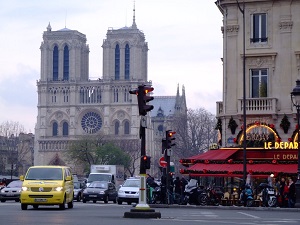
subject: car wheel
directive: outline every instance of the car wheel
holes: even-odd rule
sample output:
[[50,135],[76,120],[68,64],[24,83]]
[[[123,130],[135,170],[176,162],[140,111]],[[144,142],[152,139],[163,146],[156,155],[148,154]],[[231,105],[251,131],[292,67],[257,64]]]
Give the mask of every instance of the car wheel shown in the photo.
[[7,200],[1,200],[1,202],[5,202]]
[[104,200],[104,203],[108,203],[108,196],[106,196]]
[[21,209],[23,210],[27,210],[28,205],[26,204],[21,204]]
[[113,203],[116,203],[117,201],[116,197],[113,201]]
[[15,202],[19,202],[21,200],[17,199],[16,198]]
[[131,202],[127,202],[128,205],[131,205]]
[[123,202],[118,200],[117,202],[119,205],[123,204],[121,203]]
[[33,205],[34,210],[35,209],[38,209],[39,205]]
[[94,200],[93,199],[93,203],[96,203],[98,201]]
[[84,203],[86,203],[86,200],[84,199],[81,201]]
[[65,208],[66,197],[65,196],[62,204],[59,204],[59,209],[64,210]]
[[68,203],[68,207],[69,209],[73,208],[73,201],[69,202]]

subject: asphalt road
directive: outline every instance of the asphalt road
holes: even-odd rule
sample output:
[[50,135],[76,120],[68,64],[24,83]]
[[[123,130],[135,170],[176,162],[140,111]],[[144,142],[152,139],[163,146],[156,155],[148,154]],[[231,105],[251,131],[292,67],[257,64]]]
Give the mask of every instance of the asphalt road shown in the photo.
[[154,208],[155,212],[161,212],[161,219],[149,218],[124,218],[124,212],[130,212],[134,207],[123,204],[119,205],[111,203],[105,204],[101,202],[97,203],[88,203],[84,204],[80,202],[74,202],[74,209],[59,210],[57,206],[40,207],[36,210],[29,206],[27,211],[21,210],[20,203],[10,202],[0,203],[0,225],[84,225],[88,224],[95,225],[97,224],[108,225],[170,225],[168,224],[177,225],[187,224],[192,225],[209,225],[213,224],[230,225],[289,225],[300,224],[300,210],[296,209],[278,209],[274,208],[270,209],[262,208],[227,207],[219,206],[220,207],[183,206],[179,207],[175,205],[170,207],[158,208]]

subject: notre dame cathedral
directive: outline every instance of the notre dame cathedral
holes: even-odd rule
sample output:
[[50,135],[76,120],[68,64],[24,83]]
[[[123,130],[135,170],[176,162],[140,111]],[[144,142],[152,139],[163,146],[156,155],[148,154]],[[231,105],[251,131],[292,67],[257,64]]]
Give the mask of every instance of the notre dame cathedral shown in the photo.
[[[41,45],[41,76],[37,82],[38,96],[38,114],[35,130],[34,165],[45,165],[56,164],[57,162],[64,163],[63,152],[68,146],[69,142],[82,136],[103,134],[111,139],[120,140],[139,140],[140,117],[138,111],[137,96],[129,94],[129,90],[133,89],[142,84],[152,85],[151,81],[148,81],[148,44],[145,40],[145,34],[137,28],[134,12],[132,26],[118,29],[109,28],[102,45],[103,51],[103,76],[95,80],[89,79],[89,49],[86,36],[78,31],[65,28],[53,32],[50,22],[43,34],[43,41]],[[152,158],[152,164],[157,165],[156,161],[161,155],[161,140],[164,136],[166,130],[170,129],[172,117],[177,113],[186,113],[187,109],[184,86],[180,95],[178,85],[176,96],[155,96],[151,103],[155,107],[148,116],[146,134],[147,141],[146,146],[147,152]]]

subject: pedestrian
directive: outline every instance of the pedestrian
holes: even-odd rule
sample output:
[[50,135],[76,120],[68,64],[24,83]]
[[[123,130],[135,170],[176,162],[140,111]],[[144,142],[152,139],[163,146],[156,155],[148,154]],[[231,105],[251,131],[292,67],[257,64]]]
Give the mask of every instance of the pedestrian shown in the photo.
[[188,182],[182,175],[181,181],[180,179],[181,193],[181,200],[185,199],[184,198],[184,194],[185,188],[188,183]]
[[174,187],[175,194],[177,194],[181,195],[181,183],[179,177],[177,176],[174,181],[174,185],[175,189]]
[[278,206],[283,207],[284,207],[284,191],[285,185],[286,181],[285,183],[285,179],[283,176],[280,181],[280,186],[279,191],[280,189],[279,195],[280,193],[280,202],[279,200],[280,205]]
[[295,184],[293,180],[293,178],[289,178],[289,183],[288,187],[289,191],[288,192],[288,207],[290,208],[294,208],[295,206],[296,195]]
[[286,207],[284,208],[288,207],[288,198],[289,192],[289,188],[288,184],[289,185],[287,181],[285,181],[285,183],[283,193],[283,199],[282,197],[283,203],[282,202],[283,206],[284,207]]
[[275,188],[275,195],[277,200],[276,205],[277,206],[279,207],[281,204],[280,188],[280,181],[277,177],[275,180],[274,190]]

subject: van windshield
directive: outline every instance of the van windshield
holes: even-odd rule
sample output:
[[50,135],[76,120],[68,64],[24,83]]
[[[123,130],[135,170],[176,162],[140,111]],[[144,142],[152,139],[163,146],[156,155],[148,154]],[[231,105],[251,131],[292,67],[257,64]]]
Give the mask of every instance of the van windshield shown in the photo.
[[30,168],[25,178],[27,180],[62,180],[63,178],[62,169],[60,168]]
[[89,174],[88,181],[88,183],[90,183],[94,181],[106,181],[110,182],[112,181],[111,174]]

